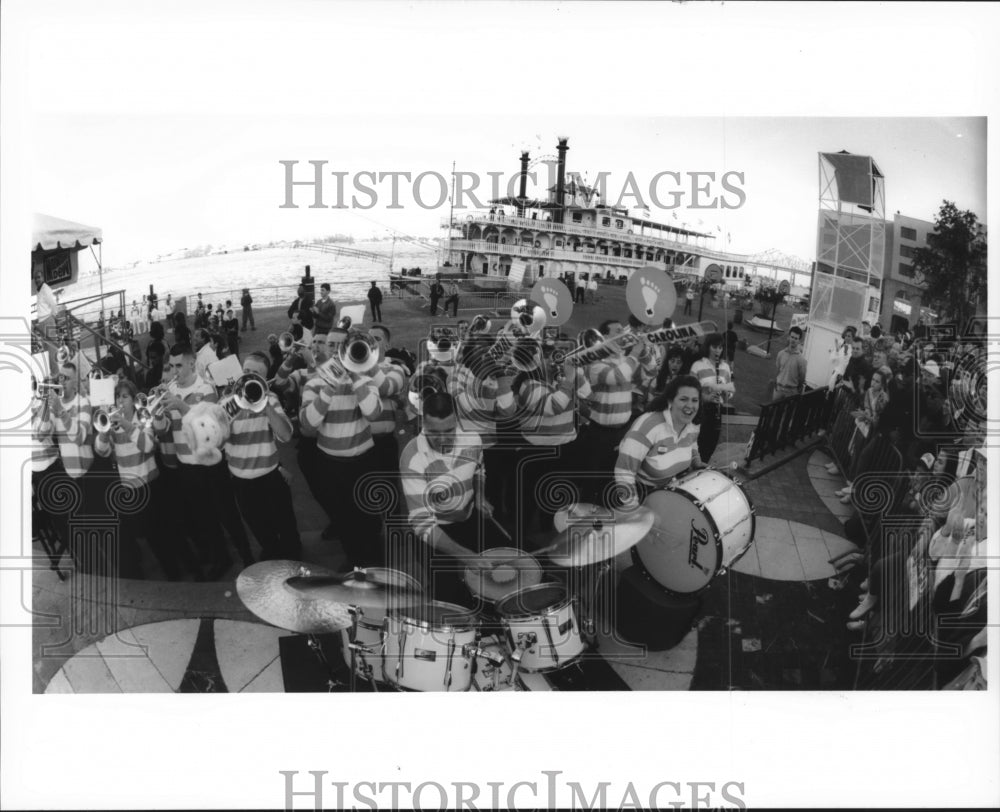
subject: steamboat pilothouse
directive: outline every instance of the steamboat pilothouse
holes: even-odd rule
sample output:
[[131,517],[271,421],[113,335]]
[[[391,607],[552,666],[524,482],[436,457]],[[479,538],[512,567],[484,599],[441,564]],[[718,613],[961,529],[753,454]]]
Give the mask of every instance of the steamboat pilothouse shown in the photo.
[[526,194],[530,153],[521,152],[518,196],[491,199],[489,211],[458,211],[442,222],[442,227],[450,229],[446,255],[450,267],[464,274],[474,285],[484,287],[521,283],[528,286],[541,277],[563,277],[569,280],[598,278],[603,281],[627,280],[636,269],[651,266],[662,268],[676,280],[703,278],[742,288],[755,258],[712,249],[707,245],[714,235],[649,220],[647,213],[631,213],[624,207],[605,204],[596,188],[566,176],[567,138],[560,138],[557,145],[557,175],[546,200],[530,199]]

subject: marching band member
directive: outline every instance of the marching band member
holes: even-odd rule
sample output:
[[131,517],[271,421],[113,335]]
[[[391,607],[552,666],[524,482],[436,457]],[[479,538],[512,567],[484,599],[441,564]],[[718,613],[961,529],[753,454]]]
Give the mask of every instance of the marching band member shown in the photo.
[[321,503],[329,516],[336,521],[342,546],[350,566],[379,566],[384,560],[385,554],[380,537],[380,517],[368,511],[357,486],[369,474],[378,469],[370,423],[378,419],[381,409],[377,386],[371,377],[349,372],[332,356],[326,363],[333,366],[332,371],[314,375],[306,383],[299,415],[301,433],[317,437],[316,469],[317,480],[321,482]]
[[733,395],[735,391],[729,366],[722,358],[724,350],[724,342],[722,334],[714,333],[706,337],[704,345],[703,356],[692,365],[690,374],[698,378],[702,392],[701,417],[701,427],[698,439],[700,458],[707,463],[716,449],[721,432],[723,407]]
[[[583,493],[585,500],[597,503],[603,502],[602,494],[611,480],[609,472],[613,469],[618,446],[628,429],[632,416],[632,382],[639,365],[639,356],[644,348],[637,342],[625,355],[619,346],[611,357],[591,363],[586,367],[586,375],[592,391],[588,400],[590,421],[581,431],[580,442],[587,448],[589,464],[589,482]],[[610,338],[622,331],[620,322],[608,321],[601,325],[601,333]]]
[[193,405],[203,400],[218,402],[216,388],[197,375],[195,350],[189,345],[174,345],[170,352],[170,363],[175,375],[162,402],[164,412],[153,425],[158,438],[171,440],[179,463],[178,483],[188,509],[186,515],[190,534],[194,541],[205,570],[199,577],[209,580],[219,579],[228,568],[230,561],[221,530],[224,526],[245,564],[254,563],[248,539],[239,514],[225,461],[209,464],[202,462],[190,447],[182,426],[182,418]]
[[[292,503],[292,497],[285,474],[280,467],[276,442],[286,443],[292,438],[292,425],[282,409],[276,394],[267,390],[265,405],[260,412],[243,408],[232,418],[229,437],[225,444],[226,456],[240,512],[262,548],[261,560],[298,559],[301,554],[301,542]],[[261,352],[251,352],[243,363],[243,374],[256,374],[264,381],[269,364],[267,356]]]
[[465,564],[485,549],[503,545],[506,540],[492,521],[485,521],[491,514],[483,499],[483,455],[478,435],[460,428],[453,397],[446,392],[434,392],[424,399],[422,431],[408,443],[401,456],[400,471],[410,523],[417,541],[412,548],[400,551],[404,569],[419,580],[435,599],[470,606],[471,596],[460,579]]
[[50,520],[52,527],[64,544],[69,544],[67,516],[59,509],[51,510],[57,506],[48,504],[47,496],[60,490],[58,483],[66,481],[67,475],[59,453],[59,448],[55,435],[55,425],[52,415],[52,407],[59,394],[42,387],[31,402],[30,414],[32,430],[32,485],[34,500],[33,506]]
[[552,530],[554,512],[546,507],[545,501],[537,498],[539,488],[544,489],[549,475],[559,472],[566,477],[574,477],[580,465],[577,446],[576,404],[591,395],[590,385],[582,369],[576,366],[567,358],[560,368],[549,358],[545,358],[537,373],[522,373],[515,377],[513,386],[517,400],[517,412],[521,419],[520,425],[524,441],[531,449],[554,449],[550,455],[531,459],[519,465],[515,480],[518,485],[522,547],[526,538],[526,531],[535,513],[539,514],[540,530]]
[[684,360],[684,351],[678,344],[672,344],[667,349],[659,370],[656,376],[648,384],[644,408],[664,391],[667,383],[680,375]]
[[371,424],[372,435],[379,467],[386,475],[394,478],[398,474],[400,449],[397,444],[396,437],[397,421],[402,418],[406,407],[405,402],[409,384],[409,372],[404,362],[385,355],[390,348],[391,334],[388,328],[380,324],[374,324],[369,328],[368,335],[375,341],[380,353],[380,359],[373,379],[376,383],[380,400],[380,414]]
[[137,418],[135,399],[138,393],[134,384],[129,381],[120,381],[115,388],[115,412],[109,416],[109,431],[95,431],[94,449],[97,456],[114,459],[122,485],[137,493],[130,502],[140,507],[136,512],[124,510],[120,513],[119,534],[120,565],[119,574],[123,577],[141,578],[138,537],[145,537],[169,580],[178,580],[180,576],[178,555],[165,531],[164,516],[176,507],[164,501],[155,454],[155,441],[151,423],[142,423]]
[[[93,463],[92,430],[92,411],[89,399],[81,390],[81,378],[79,370],[73,363],[68,361],[60,366],[56,381],[63,387],[61,396],[50,393],[48,403],[53,430],[65,474],[79,485],[83,497],[82,512],[89,512],[89,506],[101,504],[98,481],[92,481],[88,475]],[[81,571],[90,571],[92,565],[102,560],[106,554],[101,541],[90,544],[83,538],[67,539],[73,557]]]
[[[463,342],[462,356],[448,382],[459,423],[463,431],[478,434],[483,452],[486,496],[498,513],[505,515],[504,487],[510,477],[510,453],[498,441],[497,422],[512,417],[515,411],[515,403],[511,388],[511,376],[486,357],[492,343],[474,338]],[[526,362],[531,362],[530,354]]]
[[206,381],[212,382],[208,372],[208,367],[219,360],[213,346],[209,332],[203,328],[195,329],[192,337],[193,349],[196,354],[195,371],[198,376]]
[[633,507],[642,502],[648,490],[661,487],[690,469],[706,468],[699,455],[697,443],[700,428],[692,422],[698,411],[701,398],[701,388],[697,378],[688,375],[674,378],[667,384],[663,393],[649,404],[645,413],[635,420],[622,442],[614,471],[615,480],[620,489],[622,502],[625,507]]

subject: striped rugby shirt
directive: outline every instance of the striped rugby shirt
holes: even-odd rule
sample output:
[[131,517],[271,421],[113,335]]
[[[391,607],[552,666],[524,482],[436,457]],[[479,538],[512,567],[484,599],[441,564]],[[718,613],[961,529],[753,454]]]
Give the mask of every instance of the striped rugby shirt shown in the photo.
[[593,392],[589,399],[591,406],[590,419],[596,424],[606,427],[619,427],[628,423],[632,414],[632,380],[640,363],[633,355],[595,362],[587,367],[587,377]]
[[[265,410],[257,414],[245,409],[238,412],[231,422],[230,435],[224,446],[229,469],[233,476],[243,479],[255,479],[267,475],[278,467],[279,462],[276,438]],[[281,407],[276,393],[270,392],[267,397],[271,407],[281,420],[288,422],[288,433],[292,432],[290,422]]]
[[475,506],[475,488],[482,471],[482,448],[477,435],[457,429],[450,453],[442,453],[432,449],[425,435],[421,433],[412,439],[403,450],[400,462],[400,471],[411,525],[418,536],[423,537],[436,526],[458,523],[469,518]]
[[537,446],[555,446],[570,443],[576,438],[576,406],[579,399],[585,399],[591,395],[590,385],[582,369],[576,369],[576,381],[567,378],[557,386],[533,378],[524,382],[520,389],[521,430],[528,443]]
[[67,473],[70,477],[77,478],[82,477],[90,469],[93,459],[93,451],[91,443],[92,409],[88,398],[80,393],[69,403],[62,402],[62,414],[51,416],[60,455]]
[[112,430],[105,434],[95,433],[94,448],[96,454],[104,458],[114,455],[122,485],[132,488],[138,488],[153,481],[159,474],[155,458],[155,440],[151,426],[142,426],[134,421],[130,432]]
[[625,487],[630,496],[626,501],[627,506],[634,506],[638,501],[634,492],[636,481],[655,488],[664,485],[673,477],[689,469],[697,453],[698,426],[690,422],[677,434],[668,411],[644,413],[635,420],[620,445],[618,458],[615,467],[615,479],[618,484]]
[[721,359],[717,368],[709,358],[701,358],[693,363],[691,369],[691,375],[697,377],[702,388],[702,402],[718,404],[726,402],[728,393],[719,392],[714,388],[717,383],[727,384],[732,382],[731,372],[727,362]]
[[307,436],[317,436],[317,448],[329,456],[344,458],[359,456],[374,447],[371,424],[380,415],[381,405],[377,387],[371,377],[361,376],[353,380],[346,377],[334,386],[327,385],[317,375],[306,382],[299,414],[301,431]]
[[[197,459],[189,445],[183,431],[182,416],[177,410],[168,412],[166,426],[156,430],[156,435],[161,441],[161,455],[166,455],[165,440],[172,446],[172,451],[178,462],[187,465],[199,465],[204,464]],[[196,377],[193,383],[186,387],[181,387],[175,379],[168,384],[168,391],[176,395],[189,405],[193,405],[202,400],[217,402],[218,398],[215,388],[201,377]]]
[[490,448],[497,443],[496,420],[511,417],[515,412],[515,402],[513,393],[509,392],[499,395],[497,381],[492,377],[486,376],[477,378],[472,369],[460,363],[448,380],[449,391],[453,396],[460,425],[464,431],[478,434],[483,448]]
[[408,372],[404,364],[388,361],[381,361],[372,378],[377,387],[380,400],[380,410],[376,419],[371,422],[371,431],[374,436],[394,434],[396,426],[396,414],[399,409],[399,398],[404,397],[408,387]]
[[53,435],[54,426],[50,413],[46,416],[45,421],[41,420],[45,405],[43,401],[33,401],[31,409],[32,433],[32,471],[38,473],[46,470],[59,458],[59,450]]

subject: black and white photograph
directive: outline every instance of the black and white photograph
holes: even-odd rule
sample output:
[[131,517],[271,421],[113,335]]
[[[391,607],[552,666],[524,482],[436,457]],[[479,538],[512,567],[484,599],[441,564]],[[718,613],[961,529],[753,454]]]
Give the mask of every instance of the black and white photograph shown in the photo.
[[3,806],[13,808],[744,808],[751,806],[997,806],[1000,706],[988,664],[997,647],[996,363],[1000,337],[988,270],[995,166],[999,13],[994,6],[926,4],[540,3],[124,3],[10,3],[3,6],[0,452],[2,515]]

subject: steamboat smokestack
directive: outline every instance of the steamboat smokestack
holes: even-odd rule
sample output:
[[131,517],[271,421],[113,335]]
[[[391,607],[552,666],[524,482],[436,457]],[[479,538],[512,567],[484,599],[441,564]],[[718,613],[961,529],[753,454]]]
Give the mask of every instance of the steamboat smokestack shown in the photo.
[[564,220],[565,205],[564,201],[565,187],[565,175],[566,153],[568,150],[568,138],[564,137],[560,137],[557,144],[558,162],[556,192],[556,201],[557,208],[554,213],[554,221],[560,223]]
[[518,197],[519,201],[518,210],[518,215],[523,217],[525,208],[524,203],[526,197],[526,193],[529,158],[529,151],[522,151],[520,160],[521,164],[520,181]]

